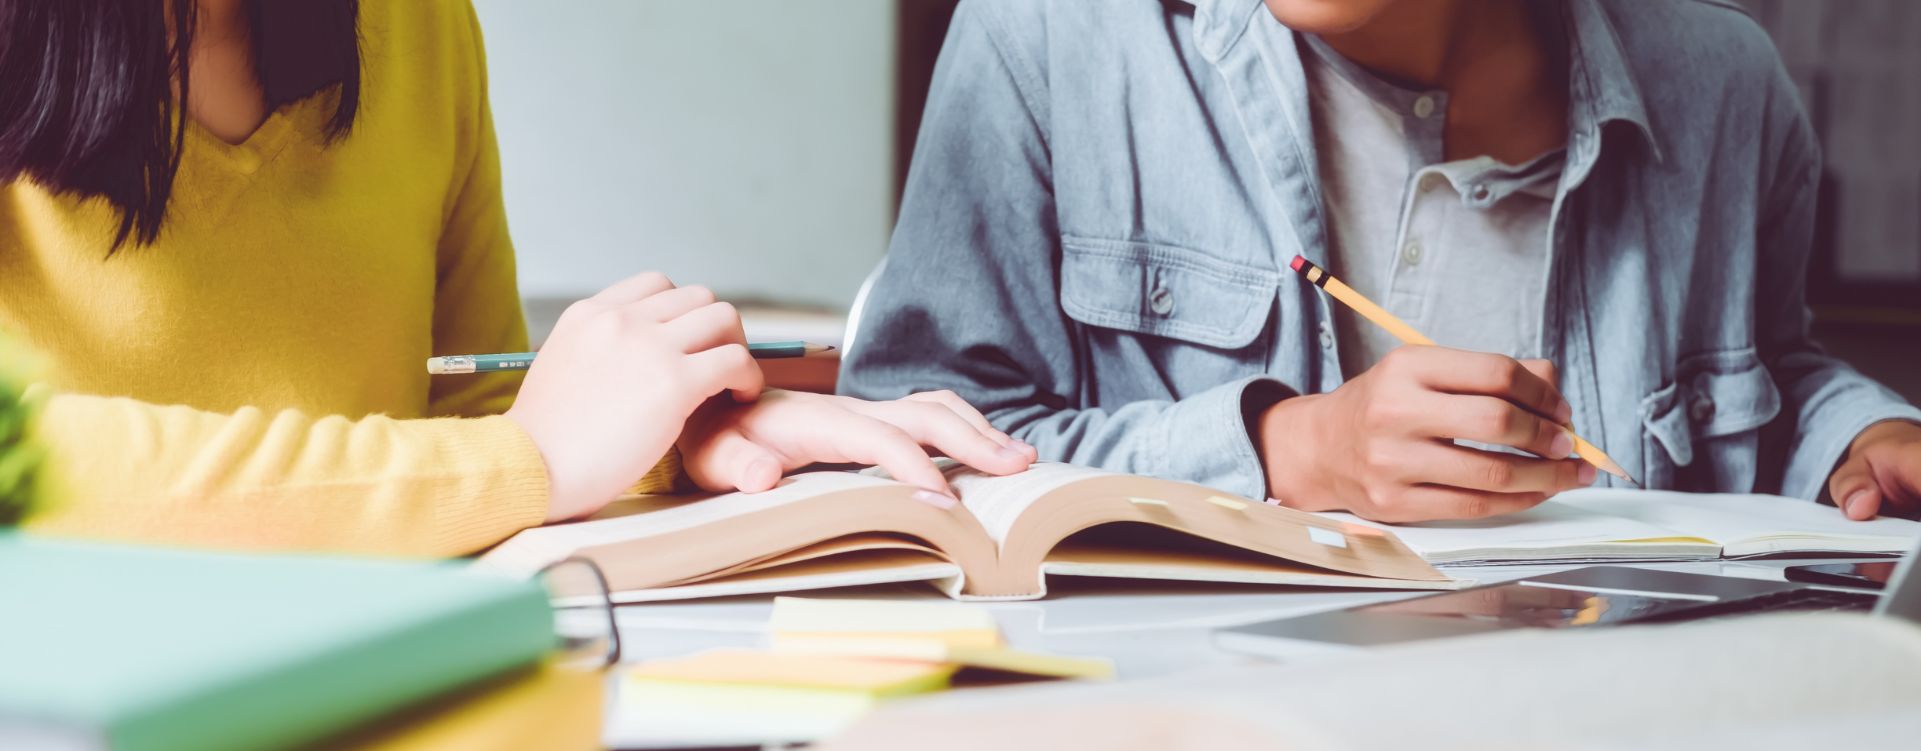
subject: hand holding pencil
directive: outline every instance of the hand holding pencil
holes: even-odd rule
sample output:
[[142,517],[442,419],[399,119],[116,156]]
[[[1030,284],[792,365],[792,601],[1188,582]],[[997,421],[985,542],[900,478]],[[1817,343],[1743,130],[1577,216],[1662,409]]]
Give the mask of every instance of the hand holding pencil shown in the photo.
[[[1258,434],[1272,495],[1290,506],[1312,510],[1347,509],[1369,519],[1391,522],[1478,517],[1523,510],[1558,492],[1592,484],[1598,465],[1618,472],[1612,462],[1566,428],[1572,410],[1557,389],[1555,370],[1546,361],[1524,362],[1497,355],[1442,348],[1303,259],[1296,258],[1295,270],[1367,319],[1384,326],[1408,344],[1331,393],[1296,397],[1280,402],[1263,414]],[[1456,439],[1519,449],[1533,456],[1481,450],[1455,444]]]

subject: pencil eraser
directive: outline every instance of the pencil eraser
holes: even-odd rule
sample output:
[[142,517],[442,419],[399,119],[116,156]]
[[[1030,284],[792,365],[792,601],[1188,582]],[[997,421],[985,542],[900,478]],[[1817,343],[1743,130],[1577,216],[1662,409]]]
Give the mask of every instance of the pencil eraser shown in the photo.
[[1291,270],[1298,272],[1302,269],[1303,265],[1306,263],[1306,259],[1302,256],[1297,254],[1290,263]]

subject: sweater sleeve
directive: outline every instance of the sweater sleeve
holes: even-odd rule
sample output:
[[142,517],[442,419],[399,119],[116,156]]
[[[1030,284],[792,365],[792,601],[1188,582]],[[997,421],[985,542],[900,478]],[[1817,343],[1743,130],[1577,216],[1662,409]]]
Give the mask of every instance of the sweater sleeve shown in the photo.
[[[514,251],[507,226],[500,161],[488,99],[484,57],[478,25],[469,6],[466,33],[471,39],[471,58],[458,69],[471,72],[457,86],[462,95],[456,142],[461,158],[449,183],[437,253],[433,329],[434,355],[518,352],[529,350],[528,336],[517,287]],[[439,416],[474,416],[499,414],[512,405],[523,375],[515,371],[435,378],[430,388],[428,414]]]
[[[435,355],[514,352],[529,350],[528,336],[518,291],[513,247],[508,230],[499,154],[489,101],[484,46],[478,22],[469,4],[465,31],[471,38],[470,76],[459,88],[472,96],[459,129],[466,157],[448,195],[447,215],[437,250],[437,278],[433,328]],[[518,372],[496,372],[435,379],[430,389],[429,415],[470,417],[500,414],[510,408],[524,377]],[[682,485],[677,453],[672,451],[631,489],[636,493],[666,493]]]
[[471,553],[544,520],[549,482],[539,452],[518,426],[502,416],[401,420],[380,416],[356,419],[244,408],[230,415],[109,397],[57,394],[47,399],[33,432],[46,453],[41,479],[44,499],[26,525],[42,533],[234,549],[354,553],[433,558]]

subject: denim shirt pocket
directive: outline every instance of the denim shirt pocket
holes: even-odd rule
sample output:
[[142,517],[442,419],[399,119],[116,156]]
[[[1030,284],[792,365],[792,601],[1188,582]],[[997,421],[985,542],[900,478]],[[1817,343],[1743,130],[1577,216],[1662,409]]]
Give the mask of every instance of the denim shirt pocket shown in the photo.
[[1141,363],[1102,363],[1102,358],[1147,355],[1177,397],[1265,370],[1266,347],[1253,345],[1269,323],[1281,280],[1276,270],[1226,261],[1204,251],[1159,244],[1066,236],[1062,239],[1061,307],[1070,318],[1088,327],[1095,372],[1119,373],[1135,370]]
[[1675,380],[1644,398],[1639,409],[1643,428],[1644,482],[1650,487],[1737,492],[1751,491],[1760,449],[1760,430],[1781,412],[1781,397],[1772,377],[1753,348],[1702,353],[1683,358],[1677,366]]

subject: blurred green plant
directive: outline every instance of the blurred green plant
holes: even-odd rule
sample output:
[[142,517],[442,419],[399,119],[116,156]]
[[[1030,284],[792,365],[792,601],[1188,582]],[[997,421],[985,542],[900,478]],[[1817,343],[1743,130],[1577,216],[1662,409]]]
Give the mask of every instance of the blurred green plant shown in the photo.
[[10,340],[0,336],[0,527],[17,525],[39,500],[37,477],[43,455],[41,449],[33,443],[31,430],[36,404],[26,393],[32,359],[24,348]]

